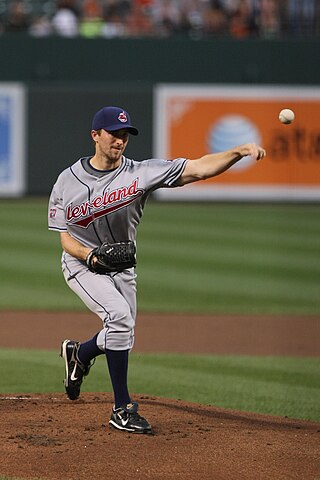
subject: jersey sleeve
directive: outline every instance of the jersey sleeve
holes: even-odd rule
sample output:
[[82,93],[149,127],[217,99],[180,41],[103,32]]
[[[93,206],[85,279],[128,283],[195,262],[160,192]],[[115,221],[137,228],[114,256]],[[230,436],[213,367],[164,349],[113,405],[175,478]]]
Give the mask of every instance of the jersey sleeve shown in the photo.
[[153,160],[148,161],[148,165],[147,170],[150,184],[149,185],[149,189],[154,190],[160,188],[169,188],[178,187],[177,182],[184,170],[187,160],[184,158],[178,158],[174,160],[151,159]]
[[49,230],[63,232],[67,231],[67,228],[63,206],[63,198],[59,187],[60,185],[59,178],[52,190],[49,201],[48,210],[48,226]]

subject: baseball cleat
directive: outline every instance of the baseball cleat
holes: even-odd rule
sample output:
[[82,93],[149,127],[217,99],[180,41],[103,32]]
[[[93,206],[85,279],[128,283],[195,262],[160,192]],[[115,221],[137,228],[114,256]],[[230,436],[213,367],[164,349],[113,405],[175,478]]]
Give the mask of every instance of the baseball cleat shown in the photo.
[[119,430],[133,433],[148,434],[152,434],[152,428],[148,421],[137,413],[138,411],[138,403],[133,402],[123,407],[116,409],[112,409],[111,419],[110,417],[109,425]]
[[84,376],[88,375],[90,369],[93,364],[85,365],[78,359],[77,353],[81,342],[77,342],[67,339],[62,342],[61,349],[61,356],[65,362],[66,375],[64,380],[65,390],[67,395],[70,400],[77,400],[80,394],[80,390],[83,379]]

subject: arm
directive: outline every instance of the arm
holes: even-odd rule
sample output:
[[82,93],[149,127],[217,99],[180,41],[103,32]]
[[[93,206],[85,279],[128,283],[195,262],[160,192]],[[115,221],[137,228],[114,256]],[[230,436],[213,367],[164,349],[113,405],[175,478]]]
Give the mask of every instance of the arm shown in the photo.
[[184,170],[179,180],[179,185],[183,185],[216,176],[227,170],[233,165],[239,161],[245,156],[250,155],[257,160],[263,159],[266,154],[265,150],[261,147],[253,143],[248,143],[233,148],[224,152],[204,155],[200,158],[193,160],[188,160]]
[[92,250],[92,248],[88,247],[86,247],[83,245],[78,241],[72,237],[69,233],[65,232],[61,232],[60,235],[61,244],[64,251],[66,252],[77,259],[85,261],[88,255]]

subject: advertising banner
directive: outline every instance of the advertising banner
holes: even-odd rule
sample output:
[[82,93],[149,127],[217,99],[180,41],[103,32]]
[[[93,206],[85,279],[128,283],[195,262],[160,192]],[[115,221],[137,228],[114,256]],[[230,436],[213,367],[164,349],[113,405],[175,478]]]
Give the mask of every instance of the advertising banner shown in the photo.
[[0,83],[0,196],[19,196],[23,194],[25,189],[25,94],[23,85],[12,83]]
[[[194,159],[208,153],[220,152],[241,144],[251,142],[258,143],[266,149],[267,157],[259,163],[249,157],[244,159],[219,176],[176,189],[162,189],[157,192],[158,198],[177,200],[208,200],[212,199],[231,200],[253,200],[320,201],[320,87],[254,86],[218,86],[158,85],[155,90],[154,142],[155,147],[154,156],[158,158],[173,159],[179,157]],[[279,112],[285,108],[289,108],[295,112],[295,121],[287,126],[279,121]]]

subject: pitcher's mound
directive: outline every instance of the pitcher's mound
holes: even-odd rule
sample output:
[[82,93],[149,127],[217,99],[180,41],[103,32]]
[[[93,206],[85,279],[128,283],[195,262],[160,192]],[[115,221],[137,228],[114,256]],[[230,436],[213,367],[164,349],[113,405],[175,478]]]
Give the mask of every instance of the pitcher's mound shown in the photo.
[[11,477],[39,479],[72,480],[83,479],[90,480],[159,479],[221,480],[302,479],[306,480],[318,478],[320,474],[320,423],[223,410],[219,408],[154,397],[135,395],[134,399],[140,403],[140,413],[147,418],[154,428],[154,435],[140,435],[121,432],[109,428],[108,422],[112,406],[111,394],[91,394],[84,393],[77,402],[70,402],[64,394],[36,395],[0,395],[1,425],[0,455],[1,459],[0,474]]

